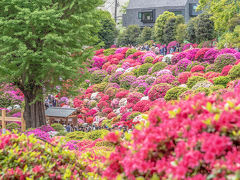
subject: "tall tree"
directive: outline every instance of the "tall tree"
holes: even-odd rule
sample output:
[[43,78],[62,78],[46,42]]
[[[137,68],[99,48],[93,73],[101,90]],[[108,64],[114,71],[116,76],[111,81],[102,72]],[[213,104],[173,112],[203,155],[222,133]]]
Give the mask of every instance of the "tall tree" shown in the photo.
[[101,0],[37,0],[33,1],[23,0],[0,0],[0,7],[0,80],[6,82],[15,84],[23,93],[25,97],[25,108],[24,117],[26,121],[27,128],[32,127],[37,127],[46,124],[43,101],[43,92],[52,90],[52,88],[69,79],[76,79],[79,77],[78,70],[82,67],[82,63],[86,58],[86,54],[80,53],[83,47],[95,43],[97,39],[98,21],[96,18],[96,8],[103,3]]
[[110,13],[107,11],[105,11],[99,10],[99,14],[101,27],[98,33],[99,37],[99,38],[103,43],[104,41],[104,46],[105,48],[109,48],[110,46],[114,44],[115,39],[117,35],[117,31],[116,24]]
[[164,28],[167,21],[170,17],[175,17],[175,14],[172,12],[166,11],[158,17],[154,26],[154,40],[158,43],[163,43],[164,41]]
[[212,15],[211,19],[214,21],[215,29],[215,30],[219,32],[220,35],[224,33],[229,30],[229,23],[233,17],[237,16],[240,12],[240,1],[238,0],[200,0],[199,3],[197,10],[203,10],[207,12]]
[[137,25],[132,25],[128,26],[126,31],[125,34],[125,39],[127,40],[126,44],[127,42],[127,45],[135,45],[133,46],[137,45],[137,40],[141,32],[140,27]]
[[138,39],[138,43],[140,43],[140,44],[144,43],[149,40],[151,40],[152,32],[152,28],[150,27],[145,26],[142,31]]
[[189,42],[194,43],[198,42],[197,41],[196,33],[195,30],[196,32],[195,28],[197,25],[198,17],[194,17],[196,18],[192,18],[188,23],[186,31],[186,38]]
[[196,36],[198,43],[205,41],[208,41],[214,39],[215,32],[214,27],[214,22],[209,18],[212,17],[208,14],[202,14],[198,16],[198,18],[196,28],[195,30]]

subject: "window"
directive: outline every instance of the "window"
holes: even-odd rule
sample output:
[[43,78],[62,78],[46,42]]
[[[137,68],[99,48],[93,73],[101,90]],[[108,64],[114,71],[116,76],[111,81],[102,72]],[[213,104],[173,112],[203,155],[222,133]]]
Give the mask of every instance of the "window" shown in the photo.
[[154,22],[154,10],[148,10],[150,11],[139,12],[138,15],[138,19],[142,19],[140,20],[144,23],[149,23]]
[[200,13],[196,11],[198,5],[195,3],[190,3],[189,6],[189,15],[192,17],[194,17],[198,15]]

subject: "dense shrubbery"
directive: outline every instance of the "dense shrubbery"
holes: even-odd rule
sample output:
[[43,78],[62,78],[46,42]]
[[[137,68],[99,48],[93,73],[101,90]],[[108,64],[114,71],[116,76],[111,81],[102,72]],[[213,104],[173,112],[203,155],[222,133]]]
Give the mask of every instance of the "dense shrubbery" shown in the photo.
[[171,100],[177,100],[179,96],[180,95],[184,92],[188,90],[188,88],[182,87],[176,87],[169,89],[166,94],[164,98],[164,99],[168,101]]

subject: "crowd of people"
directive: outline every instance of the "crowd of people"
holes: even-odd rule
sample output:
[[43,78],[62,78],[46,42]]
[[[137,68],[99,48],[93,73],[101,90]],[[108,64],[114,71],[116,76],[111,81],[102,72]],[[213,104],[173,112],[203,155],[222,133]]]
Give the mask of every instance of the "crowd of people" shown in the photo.
[[[137,50],[146,51],[151,51],[158,55],[164,55],[164,56],[168,54],[167,46],[165,45],[161,45],[153,43],[152,45],[146,44],[135,47]],[[169,52],[170,54],[175,52],[179,52],[180,50],[180,44],[177,44],[177,45],[170,48]]]

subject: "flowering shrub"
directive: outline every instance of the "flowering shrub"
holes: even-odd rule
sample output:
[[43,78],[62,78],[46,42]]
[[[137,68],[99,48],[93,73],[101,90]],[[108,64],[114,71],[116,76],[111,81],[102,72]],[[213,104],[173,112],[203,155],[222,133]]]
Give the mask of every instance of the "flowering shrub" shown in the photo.
[[187,53],[186,58],[192,61],[196,60],[195,57],[197,53],[200,49],[196,48],[195,49],[191,49],[187,51]]
[[108,48],[110,49],[105,49],[103,52],[105,56],[113,55],[115,53],[116,49],[114,48]]
[[214,85],[221,85],[225,87],[226,87],[229,82],[231,81],[230,77],[226,76],[221,76],[214,78],[213,82],[214,80]]
[[165,74],[163,75],[162,75],[158,77],[157,78],[154,83],[155,84],[166,83],[170,84],[174,82],[175,80],[175,76],[174,76],[170,74]]
[[118,83],[120,83],[120,78],[119,80],[120,76],[124,73],[120,71],[117,71],[119,72],[115,72],[114,75],[113,73],[109,79],[109,82],[116,83],[120,84]]
[[[163,102],[154,110],[150,113],[149,117],[150,125],[133,131],[132,141],[125,145],[116,134],[113,142],[118,145],[107,162],[107,169],[102,174],[111,180],[121,174],[121,177],[128,179],[134,179],[140,176],[144,178],[171,179],[207,179],[207,177],[215,177],[215,179],[227,179],[227,177],[236,175],[238,168],[238,162],[237,157],[240,157],[239,151],[235,144],[237,135],[234,129],[238,124],[237,118],[239,111],[234,108],[240,104],[238,100],[236,106],[228,107],[227,113],[224,109],[226,106],[226,101],[222,100],[217,100],[216,97],[205,97],[200,94],[186,101],[177,102],[173,104]],[[232,102],[235,99],[239,99],[239,92],[223,95]]]
[[171,61],[171,65],[172,63],[173,65],[176,64],[181,60],[185,58],[186,58],[187,53],[186,52],[182,52],[177,54],[176,54],[172,57]]
[[204,61],[204,57],[206,52],[210,50],[209,48],[203,48],[198,51],[197,52],[195,55],[195,60],[200,62]]
[[219,52],[219,50],[213,48],[209,49],[204,55],[204,59],[203,57],[204,60],[209,62],[210,63],[214,63],[214,61],[216,58]]
[[188,80],[188,77],[189,79],[191,77],[191,73],[189,72],[182,72],[184,73],[180,73],[178,76],[178,82],[181,84],[186,84]]
[[133,93],[129,93],[127,97],[127,102],[130,103],[135,104],[139,101],[140,101],[141,98],[145,96],[141,93],[135,92],[131,92]]
[[204,73],[205,67],[201,65],[195,65],[197,66],[193,66],[191,70],[191,73],[198,72]]
[[234,64],[236,61],[236,59],[234,55],[232,54],[222,54],[220,55],[215,59],[214,64],[216,72],[221,72],[224,67],[228,65],[234,65]]
[[164,98],[166,101],[173,100],[177,100],[180,95],[184,92],[188,90],[188,88],[184,87],[174,87],[170,89],[169,89],[164,97]]
[[186,70],[187,71],[191,71],[191,69],[195,66],[202,64],[201,63],[197,61],[194,61],[190,64],[189,64]]
[[189,78],[187,84],[188,87],[191,88],[195,85],[198,84],[196,83],[202,81],[207,80],[203,77],[197,76],[193,76]]
[[233,67],[229,72],[229,77],[233,80],[239,78],[240,78],[240,64],[234,66]]
[[153,101],[160,98],[164,98],[164,97],[169,89],[170,89],[173,87],[169,84],[163,83],[161,84],[157,84],[153,86],[152,87],[149,91],[148,93],[149,99]]
[[193,94],[203,93],[204,95],[208,96],[211,92],[209,88],[203,87],[199,87],[199,88],[193,91]]
[[141,112],[145,112],[149,110],[150,109],[151,101],[147,100],[142,100],[138,102],[134,105],[133,110],[134,111]]
[[192,88],[192,90],[196,90],[200,88],[209,88],[214,85],[210,82],[208,81],[200,81],[196,83]]
[[127,97],[127,95],[131,92],[127,90],[122,90],[124,91],[120,91],[116,94],[116,98],[120,98],[121,99]]
[[188,66],[188,65],[192,64],[192,61],[189,60],[185,58],[181,60],[176,64],[177,67],[176,72],[179,73],[186,71],[186,70]]
[[221,75],[223,76],[227,76],[229,72],[233,66],[231,65],[226,65],[228,66],[224,66],[224,68],[222,70]]

